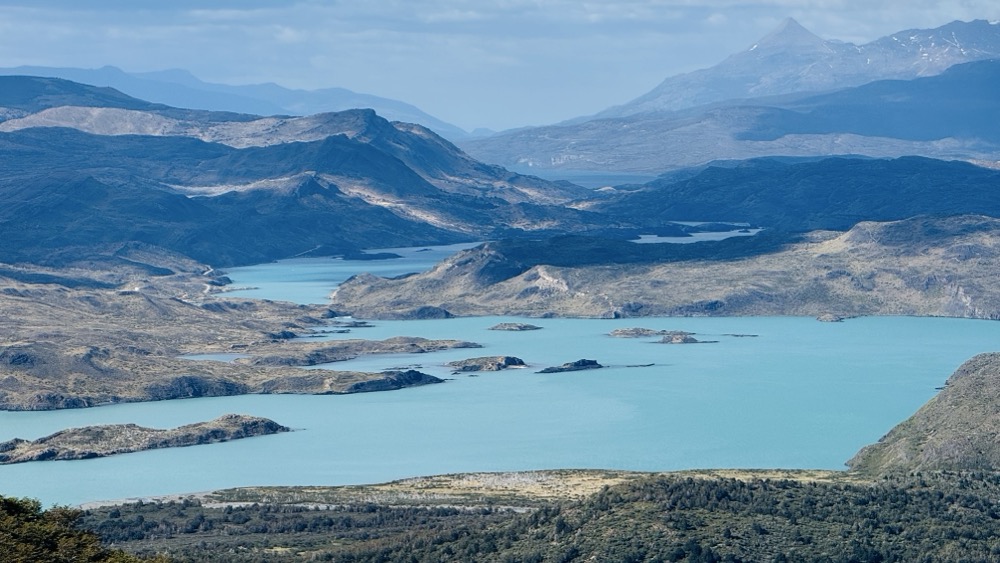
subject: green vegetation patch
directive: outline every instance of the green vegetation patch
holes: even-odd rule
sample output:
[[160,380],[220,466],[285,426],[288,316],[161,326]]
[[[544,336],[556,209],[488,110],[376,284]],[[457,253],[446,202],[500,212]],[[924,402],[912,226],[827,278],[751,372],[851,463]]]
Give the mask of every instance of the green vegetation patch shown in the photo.
[[[65,562],[90,562],[131,563],[143,560],[122,551],[106,549],[97,534],[76,528],[76,523],[82,512],[60,507],[43,511],[39,502],[34,500],[0,497],[0,561],[8,563]],[[156,557],[155,561],[167,561]]]
[[[489,504],[490,493],[484,488],[480,507],[359,502],[343,504],[266,504],[251,502],[216,504],[191,499],[178,503],[148,503],[88,510],[85,524],[108,540],[141,554],[165,552],[181,561],[508,561],[559,562],[582,561],[812,561],[835,562],[860,561],[983,561],[1000,559],[1000,474],[980,472],[910,473],[867,482],[849,474],[821,472],[753,473],[690,473],[661,475],[619,475],[619,481],[580,498],[569,495],[519,508]],[[292,499],[293,489],[265,489],[258,493]],[[302,498],[320,499],[320,489],[304,489]],[[447,483],[414,482],[416,486],[434,489]],[[252,498],[254,489],[243,489],[244,498]],[[400,500],[405,482],[396,482]],[[454,485],[455,475],[444,480]]]

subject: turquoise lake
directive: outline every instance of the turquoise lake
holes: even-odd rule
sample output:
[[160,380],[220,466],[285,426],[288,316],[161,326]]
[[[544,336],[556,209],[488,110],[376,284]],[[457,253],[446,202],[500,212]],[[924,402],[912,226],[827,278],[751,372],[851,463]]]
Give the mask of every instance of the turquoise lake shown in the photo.
[[[369,357],[329,366],[338,369],[378,370],[411,366],[449,380],[445,383],[398,391],[338,396],[247,396],[108,406],[90,409],[22,413],[0,412],[0,439],[39,437],[72,426],[132,422],[145,426],[172,427],[237,412],[265,416],[296,429],[292,433],[205,446],[161,450],[84,461],[42,462],[0,467],[0,494],[37,497],[47,504],[142,497],[250,485],[329,485],[379,482],[411,476],[457,472],[573,468],[668,470],[699,468],[840,468],[863,445],[873,442],[929,399],[958,365],[976,353],[1000,349],[1000,322],[954,319],[893,317],[852,319],[842,323],[822,323],[809,318],[518,319],[493,317],[418,321],[371,321],[374,326],[327,338],[384,338],[398,335],[461,339],[481,343],[485,348],[414,355]],[[378,268],[388,275],[425,268],[438,259],[423,251],[400,261],[351,263],[327,259],[298,260],[229,271],[236,284],[259,286],[262,297],[322,302],[336,283],[350,273]],[[499,354],[520,356],[530,367],[471,376],[450,374],[446,361]],[[608,337],[610,330],[629,327],[690,331],[713,344],[670,345],[656,343],[657,338],[623,339]],[[609,368],[561,374],[536,374],[537,369],[583,358],[598,360]],[[518,320],[542,326],[543,330],[520,332],[488,331],[495,323]]]

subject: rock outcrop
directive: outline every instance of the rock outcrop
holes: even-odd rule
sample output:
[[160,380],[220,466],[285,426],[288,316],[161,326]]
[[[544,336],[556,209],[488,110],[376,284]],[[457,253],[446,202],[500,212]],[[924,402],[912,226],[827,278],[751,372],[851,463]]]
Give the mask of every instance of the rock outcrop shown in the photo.
[[357,339],[337,341],[330,343],[324,343],[305,349],[256,356],[252,358],[239,360],[238,363],[245,363],[260,366],[310,366],[347,360],[366,354],[424,353],[449,349],[464,348],[482,348],[481,344],[457,340],[435,340],[418,337],[393,337],[385,340],[363,340]]
[[244,415],[229,414],[208,422],[191,424],[168,430],[154,429],[131,424],[103,425],[64,430],[33,441],[15,439],[0,443],[0,464],[9,464],[33,461],[86,459],[162,448],[187,446],[213,443],[291,431],[290,429],[269,419]]
[[638,338],[658,336],[671,337],[675,335],[680,335],[685,336],[695,334],[683,331],[667,330],[659,330],[638,327],[613,329],[608,335],[619,338]]
[[504,323],[500,323],[489,328],[489,330],[506,331],[524,331],[539,330],[543,328],[536,325],[525,323],[506,322]]
[[545,374],[554,373],[559,373],[595,369],[599,369],[605,367],[596,361],[587,359],[581,359],[576,361],[565,363],[559,366],[545,368],[537,372]]
[[525,362],[519,358],[511,356],[488,356],[448,362],[448,366],[453,368],[458,372],[497,371],[505,369],[514,366],[524,366]]
[[347,388],[346,393],[352,393],[398,390],[408,387],[444,382],[441,379],[415,370],[401,370],[399,371],[387,371],[382,373],[384,377],[362,381],[353,384]]
[[671,334],[665,335],[659,342],[665,344],[687,344],[710,343],[716,343],[719,341],[704,341],[696,339],[688,333],[679,332]]

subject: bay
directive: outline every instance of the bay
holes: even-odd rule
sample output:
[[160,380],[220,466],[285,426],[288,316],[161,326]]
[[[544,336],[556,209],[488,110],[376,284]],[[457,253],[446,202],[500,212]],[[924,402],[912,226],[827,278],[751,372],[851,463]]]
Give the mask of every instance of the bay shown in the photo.
[[423,247],[388,248],[368,250],[369,254],[388,253],[398,254],[401,258],[384,260],[347,260],[340,258],[297,258],[250,266],[231,268],[225,272],[233,281],[234,290],[227,292],[228,295],[244,297],[281,300],[310,304],[327,303],[330,292],[340,283],[356,273],[365,272],[385,277],[390,277],[429,270],[436,263],[458,251],[476,246],[481,243],[461,243],[450,245]]
[[[483,344],[483,348],[421,354],[365,357],[324,367],[373,370],[410,366],[449,380],[444,383],[397,391],[339,396],[249,396],[184,400],[46,412],[0,412],[0,439],[40,437],[67,427],[125,422],[167,428],[237,412],[265,416],[296,429],[290,433],[213,445],[152,451],[93,460],[30,463],[0,467],[0,494],[37,497],[44,503],[77,504],[94,500],[132,498],[255,485],[329,485],[370,483],[426,474],[559,468],[604,468],[654,471],[702,468],[840,468],[863,445],[871,443],[926,402],[959,364],[978,352],[995,350],[1000,339],[1000,323],[960,319],[892,317],[851,319],[843,323],[821,323],[809,318],[752,318],[530,319],[482,317],[418,321],[372,321],[373,326],[325,338],[385,338],[399,335],[463,339]],[[515,355],[527,361],[529,368],[476,375],[452,375],[445,362],[481,355]],[[621,339],[607,335],[612,329],[631,327],[689,331],[712,344],[669,345],[656,343],[657,338]],[[539,375],[537,369],[583,358],[598,360],[606,369]],[[511,332],[488,330],[499,322],[528,322],[544,328],[535,331]],[[277,262],[263,277],[294,280],[299,267]],[[267,298],[315,298],[293,291],[294,295],[268,294]]]

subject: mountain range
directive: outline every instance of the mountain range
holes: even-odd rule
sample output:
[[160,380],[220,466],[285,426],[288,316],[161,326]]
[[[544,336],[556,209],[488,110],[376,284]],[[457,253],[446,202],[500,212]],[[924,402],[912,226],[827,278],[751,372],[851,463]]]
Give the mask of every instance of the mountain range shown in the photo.
[[754,98],[801,92],[817,92],[843,88],[886,79],[909,79],[937,74],[956,64],[1000,57],[1000,25],[983,20],[967,22],[955,21],[935,29],[913,29],[901,31],[862,45],[822,39],[791,18],[787,18],[774,30],[744,51],[734,54],[713,67],[667,78],[653,90],[625,104],[607,109],[593,116],[599,118],[620,117],[642,113],[671,111],[735,99]]
[[271,83],[248,85],[229,85],[204,82],[187,71],[177,69],[142,73],[129,73],[113,66],[91,69],[28,66],[0,68],[0,75],[24,75],[60,78],[80,83],[113,88],[130,96],[174,107],[182,108],[242,113],[265,116],[299,116],[361,108],[373,109],[386,119],[421,124],[450,139],[466,138],[469,134],[457,126],[445,122],[405,102],[352,91],[344,88],[329,88],[317,90],[290,89]]
[[475,157],[519,170],[589,170],[654,174],[722,159],[741,159],[773,155],[801,156],[852,155],[887,157],[907,155],[991,161],[1000,159],[1000,146],[990,125],[999,111],[995,96],[1000,80],[1000,42],[1000,26],[982,21],[958,22],[933,30],[903,32],[861,47],[819,40],[792,20],[751,49],[711,68],[665,81],[659,88],[631,103],[595,115],[552,126],[524,129],[461,142],[461,146]]
[[[358,249],[491,239],[585,234],[626,238],[644,232],[684,234],[671,221],[747,222],[779,231],[844,230],[863,220],[896,220],[922,214],[1000,214],[1000,203],[993,195],[999,172],[970,164],[913,157],[894,159],[837,158],[807,159],[770,158],[709,165],[639,186],[593,191],[563,182],[550,182],[477,161],[423,126],[385,120],[371,110],[354,110],[301,117],[270,117],[174,108],[129,97],[117,91],[53,78],[0,76],[0,157],[3,161],[0,261],[65,264],[90,252],[132,242],[158,246],[218,266],[261,262],[292,256],[355,253]],[[1000,63],[986,61],[956,66],[938,76],[908,81],[878,82],[848,91],[801,98],[797,107],[815,110],[744,123],[744,137],[773,138],[777,120],[808,132],[841,123],[859,128],[894,127],[897,135],[914,137],[938,127],[938,134],[964,130],[985,145],[995,140],[988,86],[1000,83]],[[886,99],[898,100],[882,107],[883,122],[854,116],[850,101]],[[919,128],[903,118],[916,108],[934,105],[953,119],[919,119]],[[593,248],[590,258],[630,252]]]
[[[128,97],[116,91],[50,78],[0,76],[0,113],[12,118],[0,123],[0,157],[3,163],[0,261],[64,263],[88,248],[136,241],[156,245],[217,265],[246,264],[307,253],[322,254],[351,252],[364,247],[443,243],[530,232],[606,228],[596,214],[559,205],[590,193],[581,187],[523,176],[475,161],[424,126],[388,122],[370,110],[354,110],[286,120],[265,119],[250,115],[177,109]],[[62,116],[62,121],[40,122],[44,115]]]
[[[990,189],[997,174],[983,167],[926,158],[882,158],[915,155],[989,163],[1000,160],[1000,137],[992,126],[999,119],[1000,61],[984,60],[947,65],[990,55],[999,26],[980,21],[900,34],[859,47],[822,41],[790,19],[751,49],[700,75],[725,77],[734,63],[774,85],[795,69],[813,69],[818,61],[854,61],[863,52],[869,76],[930,74],[919,78],[883,80],[824,93],[806,92],[727,102],[675,111],[650,111],[503,134],[464,144],[478,160],[422,125],[385,119],[369,108],[291,117],[181,108],[133,97],[114,89],[43,77],[0,76],[0,151],[5,171],[0,181],[6,204],[0,211],[0,225],[6,234],[0,247],[0,261],[64,264],[88,245],[151,244],[217,265],[246,264],[305,254],[344,254],[365,248],[572,234],[628,236],[674,229],[670,222],[694,220],[747,222],[779,231],[844,230],[863,220],[897,220],[921,214],[997,213]],[[682,169],[645,185],[597,191],[511,172],[489,163],[652,173]],[[234,88],[206,85],[184,73],[168,72],[138,78],[164,80],[236,95]],[[787,88],[809,88],[809,71],[786,83]],[[139,79],[115,69],[102,69],[109,77]]]

